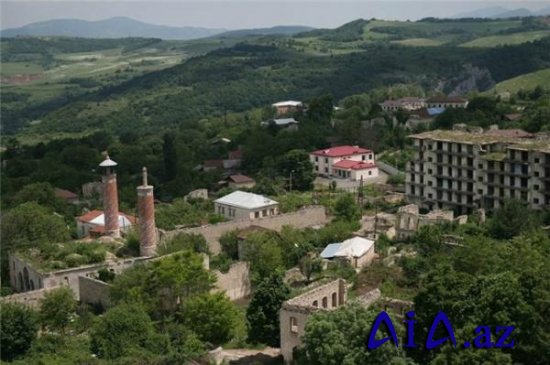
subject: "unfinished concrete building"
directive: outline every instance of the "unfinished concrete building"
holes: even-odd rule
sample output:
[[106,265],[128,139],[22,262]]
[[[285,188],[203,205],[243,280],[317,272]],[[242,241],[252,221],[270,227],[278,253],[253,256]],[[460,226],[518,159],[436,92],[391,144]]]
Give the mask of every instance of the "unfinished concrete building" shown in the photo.
[[478,208],[490,210],[500,207],[505,199],[514,198],[524,202],[534,209],[541,209],[550,206],[550,138],[546,135],[535,136],[520,130],[500,130],[494,127],[487,131],[463,127],[459,130],[438,130],[412,135],[415,155],[408,165],[406,179],[406,194],[409,201],[428,209],[450,209],[460,214],[469,213]]

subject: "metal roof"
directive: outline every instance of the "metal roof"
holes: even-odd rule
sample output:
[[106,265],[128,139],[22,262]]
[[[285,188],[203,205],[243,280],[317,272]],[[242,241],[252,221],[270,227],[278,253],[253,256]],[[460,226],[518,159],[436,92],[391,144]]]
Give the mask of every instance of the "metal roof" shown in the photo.
[[325,259],[333,258],[334,257],[336,252],[340,249],[341,245],[341,243],[331,243],[330,245],[329,243],[321,253],[320,256]]
[[216,200],[215,199],[215,203],[233,206],[246,209],[255,209],[275,205],[279,203],[261,195],[240,191],[236,191]]
[[101,167],[112,167],[117,166],[117,163],[115,161],[111,160],[109,156],[107,156],[105,160],[98,165]]

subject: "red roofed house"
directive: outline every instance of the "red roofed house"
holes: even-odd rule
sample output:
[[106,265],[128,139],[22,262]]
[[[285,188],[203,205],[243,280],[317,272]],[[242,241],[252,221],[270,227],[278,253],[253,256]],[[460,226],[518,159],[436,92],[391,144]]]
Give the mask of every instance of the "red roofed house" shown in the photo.
[[378,168],[375,163],[374,151],[356,146],[339,146],[315,151],[310,154],[310,160],[314,166],[314,172],[319,175],[323,176],[340,178],[354,180],[366,179],[378,177]]
[[[76,218],[77,226],[77,233],[79,237],[94,236],[100,236],[104,234],[105,222],[105,216],[103,211],[97,210],[93,210],[81,216]],[[122,231],[126,231],[136,224],[136,217],[119,212],[119,226]]]
[[78,195],[68,190],[57,188],[55,188],[54,191],[55,197],[56,197],[63,200],[67,203],[73,204],[77,204],[79,203],[79,199]]
[[255,183],[255,180],[247,176],[240,174],[235,174],[237,175],[233,175],[229,176],[227,180],[229,187],[234,188],[232,189],[250,188],[254,187]]

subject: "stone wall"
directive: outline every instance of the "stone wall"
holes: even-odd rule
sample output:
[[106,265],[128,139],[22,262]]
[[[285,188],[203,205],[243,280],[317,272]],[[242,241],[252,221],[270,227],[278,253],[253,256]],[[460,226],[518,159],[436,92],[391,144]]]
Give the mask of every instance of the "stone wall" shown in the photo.
[[47,289],[42,289],[26,292],[14,294],[2,297],[0,297],[0,303],[18,303],[35,309],[39,309],[41,299],[44,298],[45,294],[55,289],[56,288],[45,288]]
[[315,225],[322,225],[327,223],[328,219],[323,206],[309,206],[295,212],[251,220],[247,219],[230,221],[212,225],[174,230],[165,232],[160,240],[164,241],[168,240],[180,233],[195,234],[199,234],[203,235],[209,245],[210,251],[214,254],[219,254],[221,250],[219,239],[225,232],[248,227],[251,225],[255,225],[274,230],[279,230],[286,225],[291,225],[297,228],[304,228]]
[[249,262],[239,262],[232,265],[227,273],[222,273],[216,270],[213,271],[217,278],[216,288],[212,291],[224,291],[231,300],[236,300],[248,297],[251,293],[251,285],[249,275]]
[[110,296],[109,289],[110,285],[102,281],[87,277],[83,276],[78,277],[79,282],[79,286],[80,302],[88,304],[95,306],[99,306],[104,309],[108,308],[110,305]]

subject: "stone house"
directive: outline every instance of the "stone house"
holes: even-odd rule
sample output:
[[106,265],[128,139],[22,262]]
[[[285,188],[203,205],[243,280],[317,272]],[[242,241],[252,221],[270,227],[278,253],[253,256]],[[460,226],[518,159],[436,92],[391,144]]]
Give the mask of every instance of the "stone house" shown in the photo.
[[303,103],[300,101],[288,100],[290,101],[283,101],[272,104],[272,106],[276,111],[276,115],[279,116],[289,114],[299,110],[303,107]]
[[360,269],[370,264],[375,256],[374,241],[361,237],[354,237],[339,243],[330,244],[325,248],[321,254],[322,259],[331,260],[335,259],[346,261],[355,269]]
[[426,214],[420,214],[418,205],[410,204],[399,208],[396,217],[396,235],[397,239],[405,239],[411,236],[419,229],[424,226],[445,223],[450,223],[455,220],[453,211],[439,210],[433,210]]
[[307,320],[310,315],[318,311],[329,310],[333,310],[346,304],[347,298],[347,288],[346,281],[342,279],[338,279],[331,282],[312,289],[305,293],[284,302],[279,314],[280,324],[280,350],[286,364],[291,363],[293,356],[293,352],[294,348],[301,346]]

